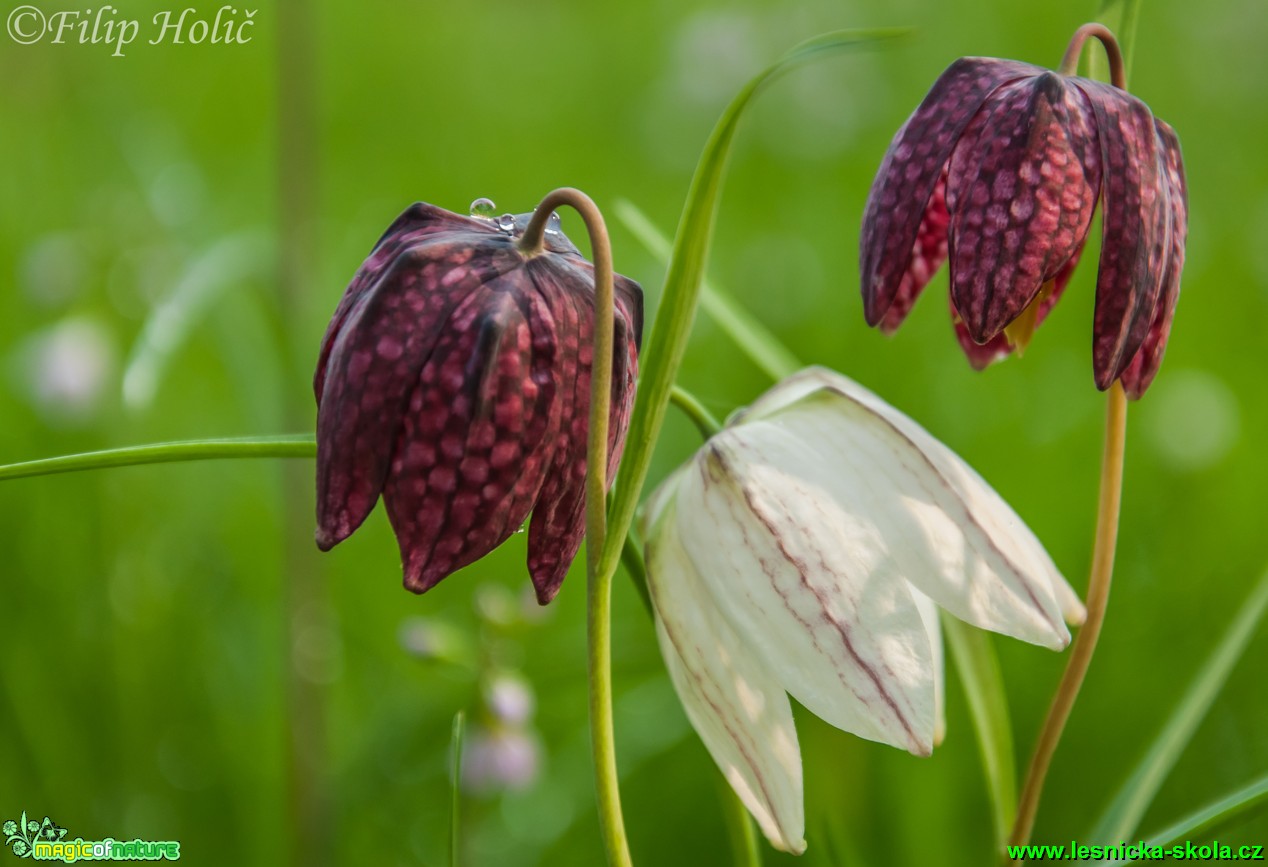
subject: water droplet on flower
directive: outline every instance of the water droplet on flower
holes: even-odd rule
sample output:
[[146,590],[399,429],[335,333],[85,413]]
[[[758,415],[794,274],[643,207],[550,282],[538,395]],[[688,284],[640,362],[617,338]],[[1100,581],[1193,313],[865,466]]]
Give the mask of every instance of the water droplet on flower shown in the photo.
[[557,212],[552,212],[547,222],[546,232],[550,234],[560,234],[561,230],[561,218]]
[[470,206],[469,212],[472,217],[483,219],[491,219],[496,208],[495,204],[490,198],[481,197],[473,201]]
[[509,233],[513,231],[515,224],[515,220],[514,216],[508,213],[499,217],[497,223],[500,230]]

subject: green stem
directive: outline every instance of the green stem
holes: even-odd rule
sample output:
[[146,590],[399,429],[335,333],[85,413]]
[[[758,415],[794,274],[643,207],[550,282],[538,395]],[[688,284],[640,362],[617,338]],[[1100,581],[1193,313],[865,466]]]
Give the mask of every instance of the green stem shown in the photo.
[[311,433],[276,437],[213,439],[168,442],[82,453],[4,465],[0,465],[0,481],[22,478],[118,467],[174,462],[250,458],[313,458],[317,447]]
[[708,439],[715,435],[721,430],[722,426],[694,395],[675,384],[671,389],[670,400],[691,419],[704,439]]
[[736,867],[761,867],[762,861],[756,833],[753,822],[747,810],[727,781],[720,773],[716,773],[715,777],[719,791],[719,797]]
[[646,567],[640,544],[632,529],[625,538],[622,549],[621,559],[649,616],[654,617],[654,609],[647,583]]
[[460,816],[462,757],[465,731],[465,714],[460,709],[454,716],[451,733],[451,803],[450,826],[450,867],[458,867],[460,860]]
[[595,317],[587,457],[586,502],[586,561],[588,580],[588,666],[590,690],[590,718],[600,824],[609,867],[628,867],[632,864],[621,810],[614,737],[611,670],[611,594],[614,569],[606,571],[599,566],[606,536],[608,440],[615,318],[612,256],[608,234],[601,212],[587,195],[569,187],[550,192],[537,207],[521,240],[520,248],[530,255],[541,251],[548,217],[557,207],[570,206],[582,216],[589,234],[595,274]]

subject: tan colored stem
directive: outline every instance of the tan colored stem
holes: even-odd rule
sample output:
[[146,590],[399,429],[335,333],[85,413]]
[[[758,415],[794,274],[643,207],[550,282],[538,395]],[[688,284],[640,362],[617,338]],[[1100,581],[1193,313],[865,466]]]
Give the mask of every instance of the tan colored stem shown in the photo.
[[1099,23],[1089,23],[1080,27],[1074,34],[1058,69],[1060,73],[1067,76],[1076,74],[1080,56],[1087,39],[1094,36],[1103,44],[1109,62],[1111,84],[1120,89],[1126,90],[1126,77],[1123,57],[1116,38],[1108,28]]
[[1086,601],[1087,619],[1075,638],[1065,670],[1037,742],[1025,779],[1009,845],[1025,845],[1030,839],[1046,776],[1063,731],[1089,667],[1105,617],[1111,582],[1119,520],[1124,462],[1127,400],[1121,383],[1116,381],[1109,389],[1095,543]]

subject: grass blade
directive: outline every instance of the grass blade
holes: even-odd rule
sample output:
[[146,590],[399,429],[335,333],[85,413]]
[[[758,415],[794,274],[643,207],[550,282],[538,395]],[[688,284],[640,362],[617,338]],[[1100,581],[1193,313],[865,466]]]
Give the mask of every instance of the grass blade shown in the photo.
[[1268,607],[1268,572],[1258,583],[1210,657],[1198,672],[1170,718],[1142,760],[1115,797],[1090,837],[1095,843],[1112,844],[1127,839],[1136,832],[1140,821],[1167,776],[1217,696],[1233,667],[1243,653]]
[[192,261],[171,293],[155,307],[147,319],[133,348],[123,376],[123,398],[129,408],[143,408],[150,405],[171,360],[187,341],[191,333],[225,290],[261,272],[267,260],[267,244],[255,233],[244,233],[219,240]]
[[[782,379],[804,366],[773,333],[729,294],[703,280],[701,285],[700,306],[736,343],[762,371],[775,381]],[[628,200],[621,199],[616,202],[614,209],[617,217],[644,247],[663,264],[668,264],[672,248],[671,242],[638,207]]]
[[[1177,844],[1204,839],[1251,814],[1268,808],[1268,774],[1244,787],[1172,824],[1145,843],[1149,847],[1161,847],[1166,850]],[[1113,865],[1127,864],[1127,861],[1102,862]]]
[[1013,737],[1001,671],[995,651],[989,635],[943,612],[942,621],[943,630],[960,678],[976,733],[990,800],[996,850],[1003,851],[1014,821],[1017,798]]
[[465,714],[460,709],[453,718],[450,747],[451,761],[451,801],[450,824],[450,867],[458,867],[460,860],[460,816],[462,756],[465,734]]

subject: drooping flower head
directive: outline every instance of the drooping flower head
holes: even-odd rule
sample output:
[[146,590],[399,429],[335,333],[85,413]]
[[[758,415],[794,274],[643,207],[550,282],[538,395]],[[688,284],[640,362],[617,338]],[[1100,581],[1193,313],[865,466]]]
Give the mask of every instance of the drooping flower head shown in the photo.
[[[949,259],[952,312],[959,341],[974,367],[981,369],[1023,345],[1063,292],[1080,257],[1098,198],[1102,203],[1102,242],[1093,327],[1093,366],[1097,386],[1103,390],[1120,378],[1129,396],[1138,397],[1147,389],[1161,362],[1178,296],[1187,230],[1187,194],[1178,139],[1170,126],[1154,117],[1147,105],[1119,88],[1019,62],[988,58],[963,58],[950,65],[895,136],[874,180],[865,211],[859,249],[865,319],[887,333],[897,329],[936,270]],[[1084,27],[1071,48],[1082,46]]]
[[710,440],[654,493],[645,515],[647,571],[662,654],[688,717],[724,774],[775,847],[799,853],[805,846],[801,759],[787,693],[833,726],[922,755],[929,755],[941,729],[942,652],[937,606],[974,625],[1058,650],[1071,639],[1064,621],[1081,622],[1084,608],[1035,537],[1010,507],[964,461],[906,416],[840,374],[814,367],[782,381]]
[[[479,199],[468,218],[421,202],[407,209],[381,238],[342,297],[323,340],[314,380],[317,403],[317,543],[325,551],[347,537],[364,521],[381,495],[400,547],[406,588],[420,593],[483,556],[516,532],[530,515],[527,565],[541,604],[554,598],[584,534],[584,493],[594,318],[594,271],[551,216],[542,251],[526,252],[519,243],[531,215],[489,217],[493,203]],[[642,320],[642,292],[636,283],[618,275],[609,444],[609,480],[620,458],[633,397]]]

